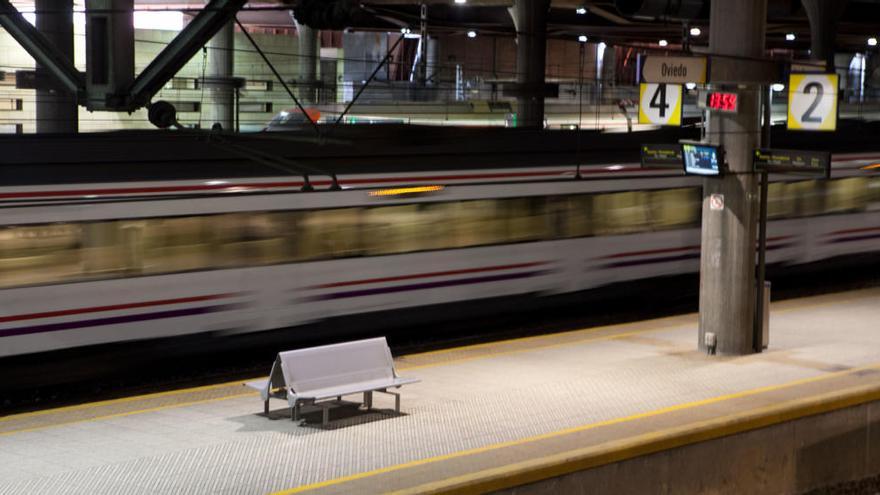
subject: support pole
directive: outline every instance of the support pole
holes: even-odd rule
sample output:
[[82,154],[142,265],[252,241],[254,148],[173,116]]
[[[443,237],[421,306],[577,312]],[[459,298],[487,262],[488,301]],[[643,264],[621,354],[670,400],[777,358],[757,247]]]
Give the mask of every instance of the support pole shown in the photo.
[[210,108],[210,113],[207,121],[212,124],[220,124],[223,130],[228,131],[234,130],[235,124],[235,85],[233,80],[234,68],[234,22],[230,21],[223,26],[211,40],[208,46],[208,72],[204,82],[209,90]]
[[544,97],[547,15],[550,4],[549,0],[516,0],[511,10],[516,29],[517,55],[517,80],[520,93],[517,98],[518,116],[518,127],[543,128],[544,114]]
[[[769,179],[768,174],[765,170],[761,175],[759,214],[758,248],[757,287],[756,308],[753,326],[753,351],[759,353],[763,351],[764,297],[764,289],[766,278],[766,252]],[[761,142],[763,148],[769,149],[771,145],[772,117],[772,89],[768,86],[762,86],[762,103],[763,121]]]
[[834,55],[837,23],[847,3],[847,0],[801,0],[809,19],[811,32],[811,58],[825,62],[826,72],[831,73],[835,72]]
[[298,84],[298,95],[303,104],[312,104],[317,103],[316,92],[317,68],[319,61],[319,53],[318,30],[305,25],[294,19],[297,32],[298,52],[298,74],[297,78]]
[[[76,95],[54,83],[49,77],[37,77],[45,81],[36,92],[36,133],[78,133],[78,110]],[[60,53],[70,61],[74,60],[73,17],[73,0],[36,0],[35,7],[36,13],[36,27]],[[36,69],[38,73],[44,73],[47,69],[38,63]]]
[[[700,315],[698,347],[706,351],[705,334],[715,333],[717,354],[728,355],[749,354],[753,348],[753,328],[755,305],[755,254],[757,218],[757,182],[752,170],[752,155],[759,142],[759,86],[752,85],[729,88],[738,91],[740,97],[739,112],[735,114],[714,113],[710,116],[708,138],[711,143],[722,145],[726,152],[727,176],[704,179],[701,246]],[[720,28],[711,29],[710,53],[757,59],[764,54],[767,0],[713,0],[711,6],[711,26]],[[710,208],[710,197],[720,195],[724,202],[721,209]]]

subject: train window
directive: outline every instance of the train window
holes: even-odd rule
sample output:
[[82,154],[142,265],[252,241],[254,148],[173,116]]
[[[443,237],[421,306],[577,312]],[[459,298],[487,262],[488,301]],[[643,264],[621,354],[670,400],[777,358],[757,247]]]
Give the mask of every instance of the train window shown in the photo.
[[860,211],[867,207],[868,199],[867,179],[863,177],[851,177],[828,181],[826,187],[826,192],[825,213],[838,213]]
[[143,222],[142,241],[142,261],[141,272],[151,274],[204,269],[216,266],[217,260],[215,253],[215,234],[212,227],[216,227],[211,216],[149,219]]
[[825,200],[824,191],[824,181],[811,180],[789,183],[785,189],[792,192],[793,197],[797,198],[797,205],[795,215],[800,217],[820,215],[824,210],[824,204]]
[[370,208],[366,210],[362,227],[366,254],[371,255],[413,252],[441,248],[445,247],[444,236],[437,234],[449,220],[444,217],[443,208],[438,205],[424,204],[411,204]]
[[593,195],[576,195],[565,198],[566,223],[563,236],[572,237],[593,236],[594,232],[593,199]]
[[630,191],[617,193],[599,194],[594,196],[593,211],[597,235],[610,235],[631,233],[649,230],[650,226],[648,207],[648,193],[644,191]]
[[880,177],[873,177],[868,180],[867,190],[869,206],[868,204],[868,210],[875,211],[880,210]]
[[83,268],[82,247],[83,230],[79,224],[50,224],[35,226],[14,226],[0,229],[0,287],[6,287],[54,282],[74,279],[81,276]]
[[653,230],[663,230],[687,227],[696,227],[699,223],[701,212],[701,191],[697,188],[680,188],[676,189],[649,191],[649,201],[650,225]]
[[343,208],[341,209],[308,211],[296,213],[295,223],[297,236],[296,260],[322,259],[326,258],[355,256],[363,253],[360,227],[362,214],[362,208]]
[[547,208],[547,199],[543,197],[530,197],[504,200],[502,205],[504,214],[507,218],[507,238],[501,241],[514,242],[542,240],[550,238],[551,228],[550,218]]
[[507,225],[505,221],[504,202],[500,200],[477,200],[458,202],[450,204],[449,221],[453,223],[451,227],[453,233],[448,244],[449,247],[463,247],[503,243],[507,241],[508,235]]
[[768,191],[767,218],[771,220],[789,218],[794,217],[797,198],[793,192],[789,184],[785,182],[775,182],[769,184]]

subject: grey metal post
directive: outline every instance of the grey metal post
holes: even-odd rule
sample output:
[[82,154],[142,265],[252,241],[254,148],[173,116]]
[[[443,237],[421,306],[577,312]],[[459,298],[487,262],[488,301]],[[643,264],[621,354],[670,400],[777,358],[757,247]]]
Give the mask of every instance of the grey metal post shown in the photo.
[[550,4],[549,0],[516,0],[511,12],[516,27],[517,59],[517,80],[521,92],[517,98],[518,127],[543,127],[544,115],[544,95],[547,15]]
[[[753,328],[755,304],[755,253],[757,210],[757,182],[752,170],[752,154],[759,141],[759,91],[757,86],[747,86],[739,90],[740,97],[739,114],[714,113],[710,116],[708,136],[710,142],[724,146],[729,172],[725,177],[704,179],[702,217],[699,337],[698,346],[705,351],[705,334],[710,331],[716,335],[716,353],[729,355],[746,354],[752,351]],[[710,52],[714,54],[756,58],[764,55],[767,0],[713,0],[711,6],[711,26],[723,26],[723,29],[711,29]],[[723,195],[723,209],[710,208],[710,196]]]
[[[44,86],[36,91],[36,133],[78,133],[78,108],[75,94],[59,87],[47,77],[38,79],[45,79],[52,89]],[[72,62],[74,58],[73,27],[73,0],[36,0],[35,6],[36,14],[36,28],[63,54]],[[45,69],[38,64],[36,71],[40,72]]]
[[232,79],[234,72],[234,22],[230,21],[223,26],[211,40],[208,46],[208,52],[209,58],[206,78],[208,83],[211,110],[209,123],[219,123],[225,131],[232,131],[235,127],[235,89]]
[[305,25],[295,20],[295,24],[297,31],[298,53],[298,71],[297,80],[299,84],[298,97],[305,104],[312,104],[317,102],[315,94],[317,75],[317,68],[319,61],[319,53],[318,30]]
[[825,62],[827,73],[835,72],[834,57],[836,30],[837,23],[847,3],[847,0],[801,0],[809,19],[811,30],[811,58]]

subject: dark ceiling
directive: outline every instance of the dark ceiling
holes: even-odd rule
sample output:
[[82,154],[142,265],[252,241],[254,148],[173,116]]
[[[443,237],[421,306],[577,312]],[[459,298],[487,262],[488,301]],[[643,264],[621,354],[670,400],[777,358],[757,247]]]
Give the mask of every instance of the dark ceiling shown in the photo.
[[[575,39],[580,35],[588,35],[591,39],[617,45],[651,43],[665,38],[672,46],[681,42],[683,22],[701,28],[702,33],[691,42],[696,45],[708,43],[709,0],[629,0],[605,1],[553,0],[548,19],[548,33],[550,37]],[[286,4],[294,8],[305,23],[327,29],[398,30],[405,26],[417,31],[419,24],[419,6],[417,0],[286,0]],[[512,0],[467,0],[468,4],[458,5],[449,0],[442,2],[428,0],[428,31],[438,34],[464,34],[467,30],[475,29],[486,35],[512,36],[515,31],[508,9]],[[810,42],[810,27],[801,0],[768,0],[767,47],[807,50]],[[871,36],[880,36],[880,0],[825,0],[834,3],[846,2],[838,27],[837,44],[840,51],[863,51],[867,48],[866,39]],[[663,4],[667,12],[675,11],[676,5],[696,16],[685,22],[674,15],[649,18],[632,14],[641,4]],[[787,33],[795,33],[795,41],[786,40]],[[585,7],[586,13],[576,13],[577,7]],[[281,18],[279,22],[289,24],[289,18]]]

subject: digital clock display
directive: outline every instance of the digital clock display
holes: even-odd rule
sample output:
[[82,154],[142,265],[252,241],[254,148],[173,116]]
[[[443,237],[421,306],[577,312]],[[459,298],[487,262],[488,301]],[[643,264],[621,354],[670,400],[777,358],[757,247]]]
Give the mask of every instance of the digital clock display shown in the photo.
[[711,110],[734,113],[737,112],[738,104],[738,95],[735,93],[710,91],[707,95],[706,106]]

